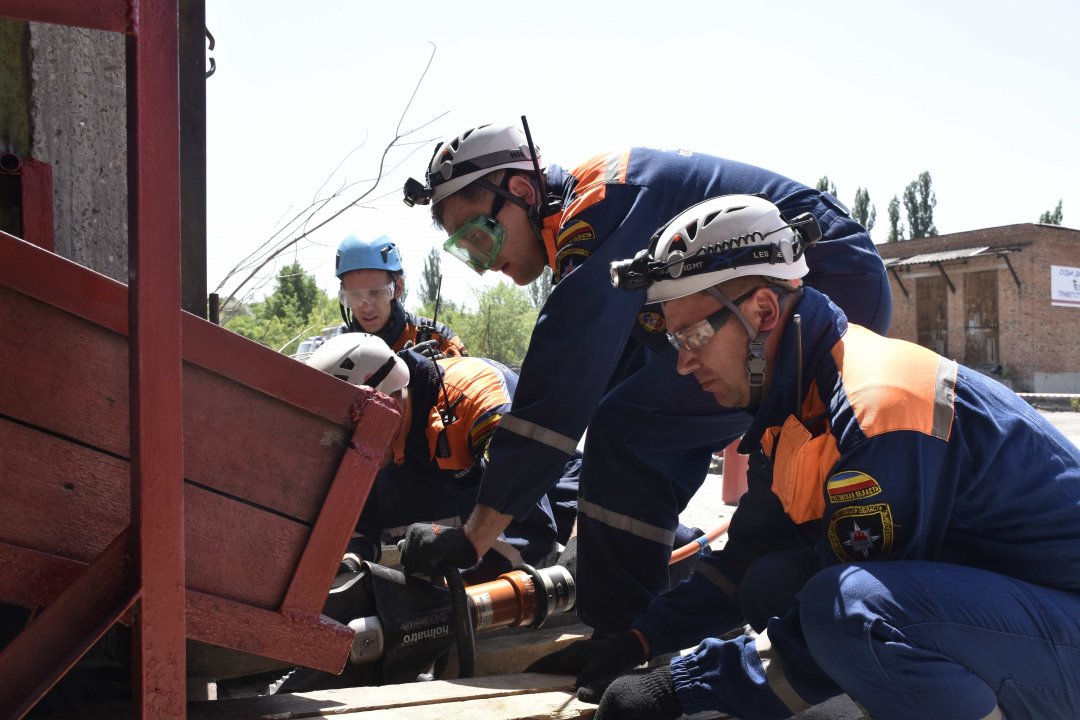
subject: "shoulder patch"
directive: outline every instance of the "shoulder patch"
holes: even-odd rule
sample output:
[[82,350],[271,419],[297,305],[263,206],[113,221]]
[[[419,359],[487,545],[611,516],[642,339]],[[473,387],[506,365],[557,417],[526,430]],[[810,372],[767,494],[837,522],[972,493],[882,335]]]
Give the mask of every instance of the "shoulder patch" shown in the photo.
[[579,243],[594,240],[596,237],[593,227],[588,223],[579,219],[564,228],[558,234],[556,240],[556,247],[561,248],[566,245]]
[[862,506],[849,506],[841,509],[834,513],[830,521],[828,536],[834,553],[841,562],[854,562],[874,559],[891,552],[894,539],[894,525],[890,506],[885,503]]
[[666,322],[664,317],[659,313],[649,311],[639,313],[638,320],[639,324],[647,331],[653,333],[660,333],[666,331]]
[[845,471],[833,475],[828,479],[826,487],[828,498],[831,503],[843,503],[870,497],[881,493],[882,489],[875,479],[867,474],[860,471]]
[[557,283],[561,280],[563,276],[568,275],[575,269],[581,265],[591,255],[590,251],[579,247],[570,246],[560,249],[556,256],[555,267],[553,273],[553,282]]

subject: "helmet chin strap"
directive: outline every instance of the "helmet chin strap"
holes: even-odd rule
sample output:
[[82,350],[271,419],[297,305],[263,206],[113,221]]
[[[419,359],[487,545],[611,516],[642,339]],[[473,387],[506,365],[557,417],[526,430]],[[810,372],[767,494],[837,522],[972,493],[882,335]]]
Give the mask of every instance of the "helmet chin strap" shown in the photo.
[[[756,407],[760,405],[767,368],[767,361],[765,355],[765,343],[772,331],[757,331],[746,317],[726,295],[713,286],[706,289],[706,293],[720,301],[743,325],[749,338],[747,360],[747,371],[750,397],[747,407]],[[781,316],[792,298],[801,295],[801,288],[792,288],[786,281],[762,286],[775,292],[778,296]]]

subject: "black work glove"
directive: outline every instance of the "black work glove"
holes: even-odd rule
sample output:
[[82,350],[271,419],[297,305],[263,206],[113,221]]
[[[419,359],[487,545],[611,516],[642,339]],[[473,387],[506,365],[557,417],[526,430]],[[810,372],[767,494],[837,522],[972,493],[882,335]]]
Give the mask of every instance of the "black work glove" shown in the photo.
[[400,560],[406,573],[422,573],[431,575],[436,573],[436,565],[440,562],[447,562],[458,568],[467,568],[476,564],[478,560],[475,548],[461,527],[450,527],[427,523],[416,523],[409,527],[403,540],[399,542]]
[[431,339],[426,341],[414,344],[406,347],[424,356],[433,361],[443,359],[447,356],[441,351],[438,340]]
[[576,535],[568,539],[568,540],[556,563],[558,565],[565,567],[572,577],[576,579],[577,575],[577,537]]
[[682,715],[683,711],[675,692],[670,665],[665,665],[654,669],[626,674],[613,681],[604,693],[594,716],[594,720],[674,720]]
[[526,672],[557,674],[577,674],[575,685],[578,689],[578,697],[585,702],[598,702],[610,682],[621,674],[645,661],[644,649],[636,636],[629,630],[605,639],[592,639],[575,641],[565,648],[542,657],[526,668]]

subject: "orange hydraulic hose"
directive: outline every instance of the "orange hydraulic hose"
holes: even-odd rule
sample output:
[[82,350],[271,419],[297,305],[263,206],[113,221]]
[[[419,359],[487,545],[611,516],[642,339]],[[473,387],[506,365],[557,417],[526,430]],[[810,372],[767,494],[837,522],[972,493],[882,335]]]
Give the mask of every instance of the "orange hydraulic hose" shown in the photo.
[[718,538],[727,532],[730,522],[729,518],[704,535],[681,547],[673,550],[669,564],[675,564],[687,558],[700,553],[706,545],[710,544]]

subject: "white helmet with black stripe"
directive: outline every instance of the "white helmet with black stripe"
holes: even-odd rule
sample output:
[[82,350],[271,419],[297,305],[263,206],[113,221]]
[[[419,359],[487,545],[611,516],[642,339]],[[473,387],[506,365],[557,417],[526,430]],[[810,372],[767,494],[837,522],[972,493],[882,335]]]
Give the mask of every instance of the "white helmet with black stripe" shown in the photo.
[[647,302],[662,302],[692,294],[739,277],[757,275],[788,281],[797,281],[808,273],[808,267],[804,255],[805,250],[820,238],[820,231],[814,216],[806,212],[789,222],[782,217],[777,206],[762,196],[738,194],[711,198],[684,210],[663,226],[653,237],[648,250],[631,260],[613,264],[612,271],[613,284],[629,289],[647,287]]
[[385,394],[390,395],[408,386],[411,375],[406,364],[382,339],[366,333],[352,332],[342,334],[329,339],[308,358],[307,364],[352,384],[372,387]]

